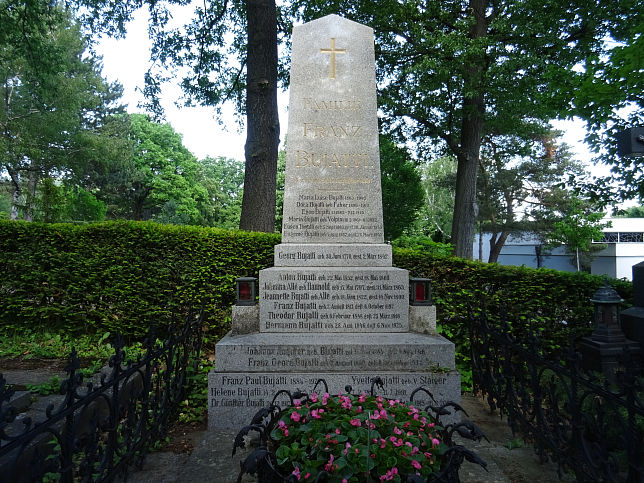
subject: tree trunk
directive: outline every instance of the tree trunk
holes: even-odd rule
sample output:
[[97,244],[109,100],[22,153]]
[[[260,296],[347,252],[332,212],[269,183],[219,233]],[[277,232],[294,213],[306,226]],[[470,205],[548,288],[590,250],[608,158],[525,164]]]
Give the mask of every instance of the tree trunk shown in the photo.
[[18,173],[11,168],[9,164],[5,165],[5,167],[7,170],[13,187],[12,202],[10,210],[10,220],[18,220],[19,215],[20,199],[22,195],[22,187],[21,187]]
[[501,232],[497,239],[497,233],[494,233],[490,241],[490,252],[489,256],[488,263],[494,263],[498,262],[498,258],[503,247],[508,237],[508,232]]
[[38,179],[38,174],[35,168],[35,163],[32,161],[30,164],[30,169],[28,175],[27,189],[25,206],[23,213],[23,219],[30,222],[33,221],[34,208],[36,197],[36,190]]
[[276,184],[277,160],[279,141],[279,122],[277,104],[277,28],[275,0],[247,0],[248,41],[246,102],[247,120],[247,138],[245,146],[245,172],[240,229],[254,231],[273,232],[275,223]]
[[[483,129],[485,107],[482,89],[484,51],[473,55],[465,70],[463,91],[467,93],[463,99],[460,149],[456,156],[458,161],[453,223],[452,224],[452,242],[454,246],[454,255],[459,257],[473,259],[473,245],[477,212],[476,201],[476,183]],[[479,38],[485,36],[487,27],[485,16],[485,0],[470,0],[470,9],[474,19],[470,32],[471,38]]]

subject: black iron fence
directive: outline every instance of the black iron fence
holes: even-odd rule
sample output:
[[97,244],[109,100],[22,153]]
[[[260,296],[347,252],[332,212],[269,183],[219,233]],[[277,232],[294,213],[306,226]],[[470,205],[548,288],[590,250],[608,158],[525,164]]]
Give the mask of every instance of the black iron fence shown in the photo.
[[529,332],[525,338],[517,340],[508,324],[503,320],[492,328],[484,312],[480,317],[470,317],[469,324],[474,386],[485,395],[492,410],[498,409],[505,415],[512,430],[532,442],[541,460],[551,459],[558,464],[560,473],[572,474],[579,481],[622,482],[644,482],[643,454],[644,415],[643,388],[638,366],[624,353],[623,370],[618,373],[614,383],[607,382],[601,375],[586,373],[579,368],[580,355],[572,348],[561,353],[560,360],[554,361],[552,355],[544,356],[536,336]]
[[169,421],[181,402],[189,371],[196,370],[201,348],[201,329],[203,314],[189,316],[181,329],[170,328],[168,337],[163,341],[158,341],[151,330],[138,355],[128,354],[120,338],[114,343],[115,353],[109,360],[109,367],[95,384],[83,382],[83,377],[79,372],[80,362],[75,352],[71,354],[66,371],[68,376],[61,386],[62,402],[47,407],[44,419],[34,421],[20,414],[11,402],[13,391],[0,374],[0,483],[27,482],[95,482],[112,481],[117,475],[126,473],[129,465],[140,465],[149,447],[164,437]]

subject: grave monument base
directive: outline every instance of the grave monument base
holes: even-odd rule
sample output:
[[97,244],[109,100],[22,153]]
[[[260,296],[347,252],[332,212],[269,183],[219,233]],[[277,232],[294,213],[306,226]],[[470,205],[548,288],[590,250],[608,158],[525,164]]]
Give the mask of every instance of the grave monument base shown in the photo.
[[[330,394],[336,395],[350,385],[353,393],[370,392],[372,379],[378,375],[383,379],[384,387],[375,392],[384,397],[408,401],[413,390],[421,386],[432,393],[436,401],[431,401],[425,393],[419,393],[413,400],[420,409],[430,404],[436,406],[448,401],[460,402],[460,375],[454,369],[454,344],[438,335],[408,332],[396,333],[373,333],[368,336],[356,333],[297,333],[293,334],[263,333],[236,334],[234,329],[217,344],[216,367],[209,375],[209,429],[235,429],[247,424],[258,410],[269,405],[276,392],[283,389],[311,393],[317,381],[321,378],[326,380]],[[424,314],[435,315],[435,307],[424,307]],[[278,403],[282,406],[288,405],[288,400],[284,398]],[[431,320],[426,320],[423,326],[431,329]],[[320,385],[315,391],[324,392]]]
[[[276,392],[282,389],[291,391],[302,390],[310,394],[319,379],[325,379],[330,394],[346,393],[346,386],[350,386],[353,394],[370,393],[373,378],[378,376],[383,380],[384,389],[374,388],[375,394],[388,398],[408,401],[414,389],[422,386],[434,395],[435,403],[423,392],[418,392],[414,397],[414,406],[423,409],[428,405],[437,406],[449,401],[460,402],[460,374],[455,370],[442,372],[390,372],[380,371],[358,372],[220,372],[212,371],[209,375],[209,408],[208,418],[210,430],[221,429],[239,429],[248,424],[256,412],[262,408],[269,406]],[[282,407],[290,405],[289,399],[285,395],[275,402]],[[324,387],[321,383],[315,391],[321,395],[324,391]],[[441,421],[448,422],[455,420],[443,417]]]

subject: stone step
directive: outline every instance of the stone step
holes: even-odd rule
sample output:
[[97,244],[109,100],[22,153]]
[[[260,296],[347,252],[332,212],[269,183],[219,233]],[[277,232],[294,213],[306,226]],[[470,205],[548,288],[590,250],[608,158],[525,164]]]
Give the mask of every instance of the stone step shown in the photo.
[[283,334],[259,333],[233,336],[229,333],[216,345],[216,372],[234,372],[238,371],[251,372],[304,372],[314,370],[322,372],[398,371],[413,372],[424,372],[443,368],[454,369],[454,344],[438,335],[407,333],[339,334]]

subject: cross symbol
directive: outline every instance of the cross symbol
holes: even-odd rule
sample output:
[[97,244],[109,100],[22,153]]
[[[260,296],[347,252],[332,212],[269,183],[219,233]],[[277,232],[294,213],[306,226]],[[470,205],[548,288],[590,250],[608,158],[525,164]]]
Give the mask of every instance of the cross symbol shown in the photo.
[[330,77],[331,79],[335,79],[335,58],[336,54],[345,54],[347,49],[335,49],[335,38],[331,38],[331,45],[330,49],[320,49],[320,53],[330,54],[330,68],[331,66]]

